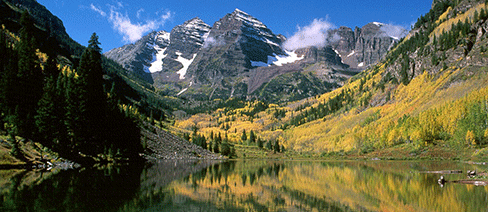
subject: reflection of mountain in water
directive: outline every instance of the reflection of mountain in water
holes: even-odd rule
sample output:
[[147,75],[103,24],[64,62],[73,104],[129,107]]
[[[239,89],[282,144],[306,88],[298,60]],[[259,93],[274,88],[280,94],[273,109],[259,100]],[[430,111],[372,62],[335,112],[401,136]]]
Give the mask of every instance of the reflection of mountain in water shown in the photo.
[[149,168],[145,169],[141,176],[141,193],[150,193],[164,188],[171,182],[182,178],[187,177],[192,174],[200,171],[210,166],[220,162],[221,161],[213,160],[196,161],[194,160],[160,160],[156,161],[152,161]]

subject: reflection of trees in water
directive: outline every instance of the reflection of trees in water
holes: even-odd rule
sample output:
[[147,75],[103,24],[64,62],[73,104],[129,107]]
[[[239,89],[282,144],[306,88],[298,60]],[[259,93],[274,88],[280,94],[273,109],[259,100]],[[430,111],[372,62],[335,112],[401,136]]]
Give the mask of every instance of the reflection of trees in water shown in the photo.
[[[346,205],[330,200],[325,199],[325,197],[321,197],[313,196],[297,190],[292,190],[286,187],[283,187],[278,191],[275,192],[285,193],[289,195],[294,201],[294,207],[298,208],[298,209],[307,211],[314,209],[320,211],[358,211],[352,209]],[[285,205],[284,199],[282,199],[281,205]],[[362,209],[359,211],[367,211],[366,209]]]
[[[448,184],[449,189],[444,188],[440,191],[435,176],[416,173],[415,170],[429,169],[438,165],[432,166],[425,162],[371,162],[359,161],[337,162],[277,161],[228,161],[217,164],[211,164],[165,186],[158,189],[157,185],[149,182],[160,181],[164,182],[164,179],[153,179],[144,183],[144,188],[152,188],[153,192],[141,193],[136,201],[129,201],[126,208],[134,210],[147,209],[158,211],[275,211],[363,211],[369,210],[378,211],[383,210],[398,211],[408,207],[419,210],[442,211],[450,208],[455,210],[466,211],[486,211],[486,205],[476,203],[486,199],[488,189]],[[159,177],[166,176],[171,177],[174,164],[149,168],[141,177],[160,169],[167,171]],[[187,171],[205,165],[197,163],[183,164]],[[445,167],[453,167],[451,162]],[[444,199],[453,200],[445,203]]]
[[25,186],[20,186],[19,180],[22,176],[10,178],[13,180],[12,186],[8,192],[0,194],[1,203],[0,208],[5,211],[116,211],[125,202],[133,198],[139,188],[140,177],[142,168],[136,167],[107,167],[103,168],[90,168],[83,170],[74,170],[62,171],[51,176],[47,173],[38,179],[43,180],[32,180],[30,184]]

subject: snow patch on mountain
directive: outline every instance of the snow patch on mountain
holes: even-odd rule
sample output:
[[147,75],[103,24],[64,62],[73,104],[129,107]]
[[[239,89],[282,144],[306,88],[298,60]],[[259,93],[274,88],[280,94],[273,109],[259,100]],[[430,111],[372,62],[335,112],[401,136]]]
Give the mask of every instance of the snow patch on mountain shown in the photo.
[[153,73],[162,71],[163,67],[163,60],[167,55],[168,54],[164,54],[167,48],[161,48],[157,45],[153,48],[157,51],[154,55],[153,53],[153,59],[149,66],[144,66],[144,71],[147,73]]
[[374,24],[379,27],[383,26],[385,24],[378,22],[371,22]]
[[[144,65],[143,68],[146,73],[153,73],[162,71],[163,67],[163,60],[167,55],[168,54],[164,54],[170,41],[170,33],[169,33],[165,31],[160,31],[155,35],[154,40],[150,42],[152,43],[147,43],[147,48],[155,51],[152,56],[152,59],[149,66]],[[161,46],[166,46],[165,48],[161,48]]]
[[268,56],[268,60],[267,63],[260,61],[251,61],[251,65],[254,67],[267,67],[272,65],[281,66],[285,64],[293,63],[300,60],[304,59],[304,56],[298,57],[298,56],[295,52],[291,51],[284,51],[288,54],[286,55],[278,55],[274,54],[274,56]]
[[352,56],[356,53],[354,49],[348,56],[347,54],[347,57],[351,57]]
[[185,79],[185,76],[189,67],[197,55],[198,54],[194,54],[192,58],[193,59],[187,59],[181,56],[183,54],[179,52],[176,52],[176,53],[178,56],[179,57],[175,60],[179,62],[184,66],[178,72],[177,70],[177,74],[179,74],[181,80]]

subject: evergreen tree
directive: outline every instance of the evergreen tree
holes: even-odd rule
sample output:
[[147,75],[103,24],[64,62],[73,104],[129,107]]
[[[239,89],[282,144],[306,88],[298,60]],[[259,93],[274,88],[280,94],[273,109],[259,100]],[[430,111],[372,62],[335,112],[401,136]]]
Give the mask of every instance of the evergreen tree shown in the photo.
[[220,151],[222,155],[227,156],[231,156],[231,146],[230,146],[227,134],[226,134],[224,139],[221,145],[220,146]]
[[[16,93],[15,86],[17,82],[18,60],[17,52],[13,50],[11,43],[8,41],[4,31],[0,29],[0,87],[0,119],[7,121],[5,117],[15,110],[16,105],[14,101]],[[0,127],[5,126],[2,123]]]
[[17,108],[18,105],[18,123],[11,123],[17,125],[19,130],[19,134],[25,137],[32,137],[35,131],[34,116],[36,112],[37,104],[42,94],[43,81],[42,77],[42,73],[36,53],[36,42],[34,36],[34,21],[27,11],[23,11],[20,22],[22,26],[20,33],[20,42],[16,47],[19,55],[18,62],[18,70],[16,79],[17,81],[13,86],[16,93],[14,96],[14,103]]
[[70,73],[64,73],[64,76],[59,75],[59,81],[58,85],[65,90],[60,91],[64,97],[63,107],[64,117],[64,123],[66,131],[66,137],[59,146],[62,152],[67,154],[76,152],[76,147],[79,146],[84,139],[82,135],[84,134],[82,127],[84,123],[83,122],[83,114],[85,110],[85,102],[80,96],[81,91],[78,85],[75,71]]
[[279,141],[277,140],[275,140],[273,147],[274,152],[277,153],[275,152],[280,152],[280,148]]
[[246,131],[244,128],[241,138],[241,139],[244,143],[247,139]]
[[267,141],[269,142],[266,142],[266,149],[271,150],[273,149],[273,146],[271,141]]
[[45,66],[45,72],[48,73],[49,72],[53,75],[47,76],[45,84],[43,90],[43,95],[38,104],[37,113],[35,117],[35,123],[38,131],[38,136],[35,137],[39,138],[47,147],[53,148],[53,143],[55,139],[59,137],[59,130],[62,126],[59,121],[63,117],[58,117],[57,109],[59,108],[58,99],[60,99],[56,97],[56,86],[54,74],[56,71],[56,64],[54,59],[49,58],[48,62]]
[[251,143],[255,143],[256,141],[255,135],[252,129],[250,132],[250,134],[249,139]]
[[219,153],[219,147],[220,145],[218,141],[214,141],[213,146],[213,152],[218,153]]
[[410,60],[408,54],[404,54],[405,58],[404,58],[400,72],[401,81],[404,85],[408,85],[410,81],[409,78],[408,71],[410,67]]
[[89,41],[89,45],[85,50],[81,57],[79,66],[77,72],[79,76],[79,81],[80,97],[83,105],[79,105],[84,107],[79,117],[78,118],[82,127],[80,136],[83,149],[88,153],[94,153],[100,150],[104,144],[100,143],[103,137],[106,117],[107,100],[106,95],[103,89],[103,72],[101,56],[101,49],[99,46],[98,36],[94,32]]
[[259,148],[263,148],[263,142],[260,137],[259,139],[258,137],[257,142]]

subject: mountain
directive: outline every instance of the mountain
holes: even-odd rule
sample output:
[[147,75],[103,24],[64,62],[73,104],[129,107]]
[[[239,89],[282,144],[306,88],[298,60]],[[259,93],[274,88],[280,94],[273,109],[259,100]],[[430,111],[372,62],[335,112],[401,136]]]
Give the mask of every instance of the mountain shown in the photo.
[[[250,98],[255,97],[266,100],[280,102],[301,99],[330,91],[343,85],[346,80],[380,59],[398,39],[390,36],[384,31],[383,24],[374,22],[354,31],[344,26],[330,32],[330,45],[323,47],[309,47],[289,52],[282,47],[287,37],[275,34],[263,23],[256,18],[238,9],[216,22],[211,27],[198,18],[195,18],[175,27],[168,35],[165,31],[151,33],[135,43],[111,50],[104,54],[135,74],[141,76],[166,94],[199,100],[218,99],[226,99],[232,97]],[[167,37],[155,45],[157,34],[163,34]]]

